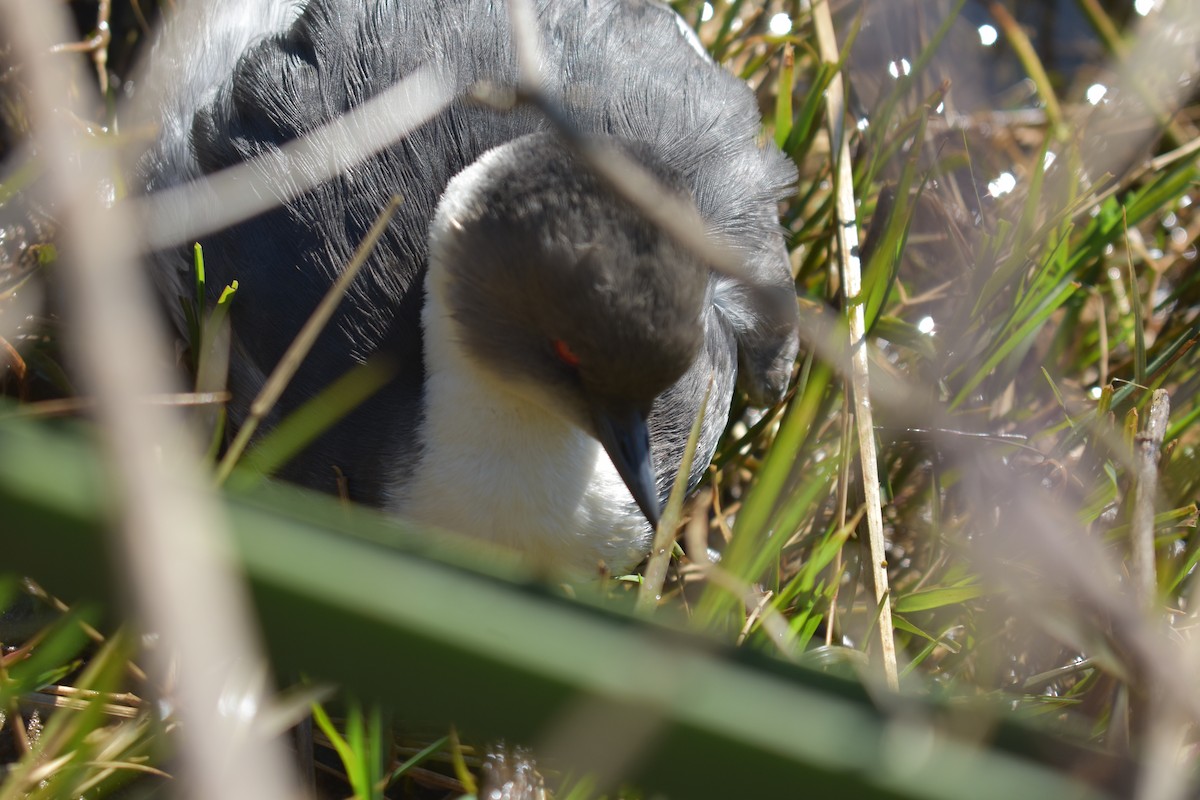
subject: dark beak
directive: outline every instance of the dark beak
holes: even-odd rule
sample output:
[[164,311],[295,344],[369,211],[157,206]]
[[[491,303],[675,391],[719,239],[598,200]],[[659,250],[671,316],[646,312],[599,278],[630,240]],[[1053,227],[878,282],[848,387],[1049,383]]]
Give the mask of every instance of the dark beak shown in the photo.
[[618,411],[607,409],[595,408],[593,415],[597,438],[605,449],[640,509],[653,528],[657,528],[660,512],[654,469],[652,463],[646,415],[636,410]]

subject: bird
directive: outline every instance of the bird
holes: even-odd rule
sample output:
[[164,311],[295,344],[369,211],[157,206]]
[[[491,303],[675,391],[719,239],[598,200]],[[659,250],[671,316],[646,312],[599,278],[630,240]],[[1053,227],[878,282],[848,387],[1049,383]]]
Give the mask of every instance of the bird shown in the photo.
[[[260,214],[202,238],[210,292],[237,280],[231,311],[230,421],[244,421],[250,401],[391,197],[402,199],[385,232],[266,422],[274,425],[356,364],[383,356],[395,371],[389,383],[325,432],[280,472],[283,479],[333,493],[341,483],[352,499],[419,523],[501,543],[548,569],[584,575],[626,570],[643,558],[681,462],[690,428],[708,397],[688,484],[698,484],[726,426],[736,390],[761,407],[784,396],[799,345],[796,294],[777,209],[796,179],[795,167],[763,132],[754,93],[710,57],[678,14],[657,0],[532,0],[532,16],[541,44],[539,91],[578,136],[619,153],[697,211],[710,237],[745,263],[740,278],[716,271],[692,248],[669,235],[595,172],[550,117],[535,105],[479,102],[479,86],[518,88],[522,82],[508,8],[495,0],[212,0],[187,4],[153,49],[144,91],[158,133],[135,166],[138,187],[148,197],[251,160],[278,157],[287,143],[337,119],[421,68],[433,69],[452,90],[453,99],[427,122],[342,172]],[[191,248],[167,248],[153,255],[151,272],[169,306],[193,287]],[[322,151],[288,154],[291,174],[316,173]]]

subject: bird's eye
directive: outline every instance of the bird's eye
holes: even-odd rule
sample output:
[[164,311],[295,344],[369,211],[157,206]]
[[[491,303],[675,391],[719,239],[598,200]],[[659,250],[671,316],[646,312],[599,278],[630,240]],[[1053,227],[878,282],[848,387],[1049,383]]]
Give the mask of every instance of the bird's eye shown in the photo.
[[555,354],[561,362],[572,368],[577,368],[580,363],[579,357],[575,354],[564,340],[560,339],[553,339],[552,344]]

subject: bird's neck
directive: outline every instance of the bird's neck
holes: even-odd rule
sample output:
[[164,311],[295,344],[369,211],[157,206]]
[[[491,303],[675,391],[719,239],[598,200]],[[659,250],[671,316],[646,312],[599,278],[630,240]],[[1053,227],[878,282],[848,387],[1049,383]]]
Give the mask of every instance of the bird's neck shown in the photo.
[[646,546],[650,530],[601,445],[581,429],[510,391],[488,376],[460,347],[456,322],[447,310],[440,282],[445,274],[434,264],[427,275],[422,327],[426,373],[420,461],[411,479],[396,494],[390,506],[398,513],[432,525],[511,545],[547,567],[565,567],[577,574],[594,574],[602,564],[609,569],[624,569],[636,561]]

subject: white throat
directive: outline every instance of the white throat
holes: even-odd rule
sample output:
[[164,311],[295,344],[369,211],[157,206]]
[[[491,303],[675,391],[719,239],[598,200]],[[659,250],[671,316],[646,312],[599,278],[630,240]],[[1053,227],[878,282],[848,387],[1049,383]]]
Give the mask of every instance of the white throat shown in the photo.
[[593,576],[602,568],[619,571],[634,565],[648,549],[651,531],[601,444],[576,426],[509,391],[481,371],[459,345],[455,322],[447,311],[441,284],[446,275],[433,257],[426,278],[426,298],[423,311],[424,353],[426,375],[420,460],[410,479],[389,498],[389,510],[420,522],[501,543],[525,552],[538,566]]

